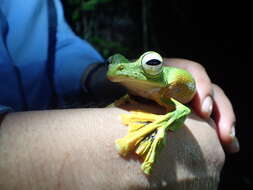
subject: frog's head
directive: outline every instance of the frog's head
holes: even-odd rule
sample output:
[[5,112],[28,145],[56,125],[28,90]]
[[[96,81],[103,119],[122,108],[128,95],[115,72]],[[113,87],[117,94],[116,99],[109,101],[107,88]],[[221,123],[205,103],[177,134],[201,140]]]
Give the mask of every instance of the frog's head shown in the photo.
[[111,81],[116,82],[124,82],[128,80],[141,81],[145,81],[152,80],[156,81],[160,79],[161,79],[163,67],[162,57],[157,53],[155,52],[149,51],[140,56],[140,58],[135,61],[131,62],[128,60],[123,56],[119,54],[116,54],[108,58],[109,66],[107,76]]
[[107,73],[107,77],[113,82],[118,82],[129,89],[130,92],[137,95],[148,98],[156,96],[162,96],[166,98],[172,97],[184,103],[189,102],[192,98],[195,92],[195,82],[193,78],[190,73],[184,70],[172,67],[164,66],[162,57],[158,53],[151,51],[149,51],[140,56],[140,58],[132,62],[128,60],[122,55],[118,54],[111,56],[108,60],[109,64],[109,68]]

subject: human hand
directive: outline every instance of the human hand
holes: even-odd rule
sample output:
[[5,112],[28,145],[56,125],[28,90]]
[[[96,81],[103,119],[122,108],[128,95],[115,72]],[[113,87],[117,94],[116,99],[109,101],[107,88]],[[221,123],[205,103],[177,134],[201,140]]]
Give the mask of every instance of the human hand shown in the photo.
[[239,144],[237,139],[235,135],[235,120],[236,120],[232,105],[230,101],[221,88],[217,85],[212,83],[204,67],[198,63],[191,61],[183,59],[172,59],[164,58],[165,65],[172,66],[184,69],[190,72],[196,80],[196,84],[197,92],[192,102],[192,106],[196,113],[200,116],[204,118],[208,118],[213,112],[214,116],[213,120],[214,119],[216,123],[217,127],[217,133],[219,136],[220,141],[224,148],[226,152],[234,153],[239,151]]

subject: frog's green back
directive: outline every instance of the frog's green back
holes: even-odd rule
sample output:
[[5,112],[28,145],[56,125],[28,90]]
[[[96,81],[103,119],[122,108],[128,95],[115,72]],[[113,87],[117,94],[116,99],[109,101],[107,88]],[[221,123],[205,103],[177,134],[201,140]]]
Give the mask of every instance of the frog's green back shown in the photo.
[[129,60],[127,58],[120,54],[114,54],[114,55],[108,58],[108,62],[111,64],[128,63],[129,63]]

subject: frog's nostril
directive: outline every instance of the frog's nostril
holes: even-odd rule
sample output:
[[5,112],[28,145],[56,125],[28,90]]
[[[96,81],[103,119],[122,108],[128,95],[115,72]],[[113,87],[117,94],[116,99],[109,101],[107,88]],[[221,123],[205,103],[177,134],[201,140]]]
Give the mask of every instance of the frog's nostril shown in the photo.
[[117,68],[117,70],[121,70],[120,71],[124,69],[124,66],[123,65],[119,65]]

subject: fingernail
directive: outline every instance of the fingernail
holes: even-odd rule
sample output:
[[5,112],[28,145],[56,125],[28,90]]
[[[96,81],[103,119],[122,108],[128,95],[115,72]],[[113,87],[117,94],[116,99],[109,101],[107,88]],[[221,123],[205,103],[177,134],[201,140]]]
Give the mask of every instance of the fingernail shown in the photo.
[[235,126],[233,125],[230,130],[229,134],[233,139],[235,136]]
[[230,145],[229,144],[229,149],[231,153],[235,153],[239,151],[240,147],[238,140],[235,135],[236,135],[235,128],[235,126],[234,123],[230,130],[229,134],[232,138],[232,141]]
[[213,101],[211,97],[209,96],[207,96],[204,101],[202,105],[202,112],[209,114],[208,115],[209,117],[212,112],[213,106]]
[[234,137],[231,144],[229,145],[229,149],[231,153],[235,153],[239,151],[240,149],[240,147],[238,139],[235,137]]

